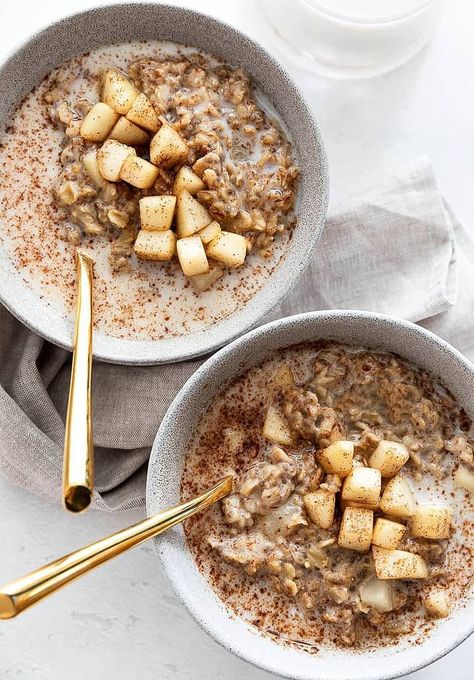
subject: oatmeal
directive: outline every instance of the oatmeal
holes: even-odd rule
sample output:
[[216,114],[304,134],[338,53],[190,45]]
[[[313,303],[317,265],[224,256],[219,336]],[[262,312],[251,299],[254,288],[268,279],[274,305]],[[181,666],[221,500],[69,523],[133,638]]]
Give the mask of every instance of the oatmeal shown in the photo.
[[192,49],[159,42],[138,43],[102,48],[55,69],[21,104],[2,142],[0,208],[2,244],[10,251],[15,265],[51,304],[73,309],[75,247],[79,245],[96,260],[96,322],[97,328],[115,336],[159,339],[200,329],[235,311],[255,294],[274,270],[285,251],[295,223],[294,211],[298,174],[288,136],[261,93],[253,86],[245,72]]
[[234,493],[210,510],[187,521],[184,531],[198,566],[228,608],[279,641],[316,651],[322,644],[363,648],[379,644],[395,644],[402,635],[417,644],[440,618],[447,616],[468,592],[471,584],[474,552],[473,511],[474,473],[471,421],[445,388],[427,373],[395,355],[323,342],[290,348],[248,372],[225,391],[203,417],[190,446],[182,481],[183,498],[191,497],[226,474],[235,474]]

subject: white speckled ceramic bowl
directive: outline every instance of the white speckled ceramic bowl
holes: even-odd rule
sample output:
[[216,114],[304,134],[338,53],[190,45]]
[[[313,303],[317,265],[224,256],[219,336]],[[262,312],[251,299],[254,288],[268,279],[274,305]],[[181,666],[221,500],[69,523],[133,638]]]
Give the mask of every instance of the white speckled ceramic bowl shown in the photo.
[[[218,352],[201,366],[176,397],[160,427],[151,454],[147,485],[147,510],[150,515],[178,501],[182,468],[189,440],[202,413],[212,404],[214,397],[243,372],[267,358],[272,351],[302,342],[328,339],[395,352],[438,376],[463,405],[470,416],[474,418],[474,366],[457,351],[435,335],[411,323],[389,317],[362,312],[330,311],[303,314],[273,322],[249,333]],[[455,608],[449,618],[441,620],[422,646],[411,646],[404,642],[392,647],[384,647],[366,654],[347,650],[331,650],[322,648],[318,654],[312,655],[282,646],[258,633],[256,629],[230,614],[200,573],[186,544],[182,527],[178,527],[155,539],[155,546],[162,566],[179,598],[195,619],[210,635],[227,649],[257,666],[285,677],[302,680],[387,680],[415,671],[448,653],[474,631],[474,598],[470,598]]]
[[[12,112],[25,95],[54,67],[73,57],[100,46],[138,39],[161,39],[191,45],[220,56],[230,63],[240,65],[249,73],[271,102],[283,120],[290,134],[301,173],[296,210],[298,223],[285,256],[266,283],[248,303],[231,315],[204,329],[180,337],[157,341],[138,341],[117,338],[97,332],[94,337],[94,356],[105,361],[126,364],[150,364],[180,361],[213,351],[254,326],[276,305],[283,299],[302,273],[320,237],[327,209],[328,185],[326,158],[318,126],[300,92],[287,73],[273,57],[255,42],[233,28],[217,20],[190,10],[164,5],[139,3],[115,5],[98,8],[66,18],[38,33],[21,46],[0,68],[0,130],[10,119]],[[26,325],[52,343],[71,349],[73,335],[73,322],[61,315],[31,290],[19,274],[2,248],[0,238],[0,301]]]

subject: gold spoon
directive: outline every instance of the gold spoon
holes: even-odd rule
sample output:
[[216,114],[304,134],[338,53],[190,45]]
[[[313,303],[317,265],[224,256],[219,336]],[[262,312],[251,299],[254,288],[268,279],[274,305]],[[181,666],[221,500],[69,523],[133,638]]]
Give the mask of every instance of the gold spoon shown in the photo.
[[27,575],[0,588],[0,619],[13,618],[26,609],[63,587],[76,578],[131,548],[163,532],[231,493],[233,484],[233,476],[227,476],[206,492],[192,500],[169,509],[69,554]]
[[76,513],[86,510],[90,504],[94,486],[93,447],[91,407],[92,345],[92,298],[93,260],[78,250],[76,254],[77,277],[78,281],[75,331],[70,384],[66,421],[63,466],[63,502],[66,509]]

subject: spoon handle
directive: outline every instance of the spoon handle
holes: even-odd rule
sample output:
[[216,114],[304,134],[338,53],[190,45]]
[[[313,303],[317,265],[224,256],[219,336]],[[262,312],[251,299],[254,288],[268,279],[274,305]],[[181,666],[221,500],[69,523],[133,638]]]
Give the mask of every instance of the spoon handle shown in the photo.
[[160,513],[58,559],[17,580],[11,582],[0,589],[0,619],[12,618],[87,572],[131,548],[161,533],[221,499],[232,491],[233,477],[229,476],[219,481],[216,485],[198,497]]
[[75,334],[66,422],[63,467],[63,502],[66,509],[75,513],[83,511],[90,505],[94,485],[93,444],[91,410],[92,399],[91,390],[92,364],[92,300],[93,260],[77,250],[76,258],[78,283]]

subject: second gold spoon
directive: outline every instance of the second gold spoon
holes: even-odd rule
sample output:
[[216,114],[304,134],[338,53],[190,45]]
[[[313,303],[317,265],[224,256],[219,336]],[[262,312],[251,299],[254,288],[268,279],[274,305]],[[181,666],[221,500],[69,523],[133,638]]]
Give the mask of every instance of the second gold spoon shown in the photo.
[[192,500],[167,510],[67,555],[27,575],[0,588],[0,619],[13,618],[23,611],[66,585],[76,578],[131,548],[161,533],[231,493],[234,477],[229,476],[224,478],[213,487]]
[[85,253],[77,251],[76,256],[77,276],[78,282],[76,320],[69,395],[66,415],[63,472],[63,501],[65,508],[71,512],[81,512],[87,509],[91,501],[94,483],[93,445],[91,407],[92,402],[91,389],[92,367],[92,336],[93,330],[92,307],[93,261]]

